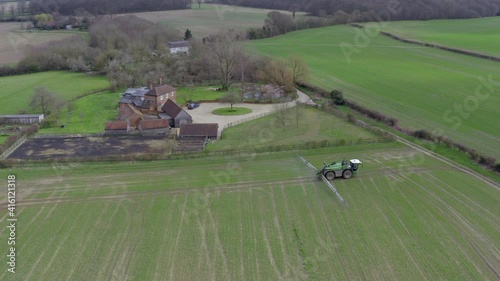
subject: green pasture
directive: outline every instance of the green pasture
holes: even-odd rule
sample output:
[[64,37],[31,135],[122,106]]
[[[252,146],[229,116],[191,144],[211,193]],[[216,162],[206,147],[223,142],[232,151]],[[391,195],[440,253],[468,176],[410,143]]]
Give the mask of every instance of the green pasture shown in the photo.
[[[230,28],[241,31],[246,31],[249,27],[260,28],[263,26],[268,13],[273,10],[214,4],[202,4],[200,9],[196,3],[193,3],[191,9],[185,10],[178,10],[151,12],[134,13],[134,15],[147,20],[164,24],[175,28],[182,32],[189,28],[194,37],[201,38],[222,29]],[[296,13],[296,17],[303,17],[305,13]],[[293,13],[286,11],[279,11],[290,15]]]
[[26,32],[21,30],[25,29],[26,23],[16,22],[0,22],[0,41],[0,65],[15,65],[23,58],[27,49],[31,46],[41,46],[53,41],[57,41],[69,38],[78,34],[82,36],[88,36],[84,33],[75,31],[33,31]]
[[[381,31],[389,32],[404,38],[441,45],[464,50],[487,54],[499,57],[500,51],[498,47],[500,44],[500,31],[498,27],[500,24],[500,17],[491,17],[487,18],[450,20],[412,21],[401,21],[385,23]],[[380,27],[380,23],[370,23],[365,26],[372,27]]]
[[44,87],[58,95],[64,101],[69,101],[79,96],[97,90],[109,88],[109,83],[104,76],[95,76],[79,73],[54,71],[14,76],[0,77],[0,97],[4,102],[0,103],[0,114],[14,114],[20,111],[30,111],[31,109],[29,104],[34,93],[35,87]]
[[[496,256],[500,248],[498,237],[500,221],[499,190],[471,176],[399,144],[392,143],[302,151],[303,155],[317,167],[324,161],[358,158],[365,162],[359,174],[350,180],[339,180],[333,182],[349,206],[343,207],[335,196],[294,153],[281,153],[243,157],[144,162],[56,164],[19,167],[0,171],[0,177],[6,179],[8,174],[15,174],[17,187],[16,274],[11,274],[5,270],[0,273],[0,280],[166,280],[303,280],[496,280],[495,270],[500,265]],[[6,208],[0,210],[3,226],[0,230],[0,241],[7,242]],[[6,250],[1,260],[7,265]],[[0,199],[5,202],[7,194],[2,193]]]
[[295,32],[273,38],[248,42],[248,49],[264,54],[280,57],[295,55],[301,56],[311,68],[309,82],[328,89],[341,89],[347,98],[392,117],[398,118],[401,126],[416,129],[424,129],[445,135],[458,142],[476,149],[481,152],[500,158],[498,143],[500,139],[500,125],[492,121],[500,118],[498,107],[500,103],[499,87],[500,83],[500,70],[498,63],[435,49],[402,43],[389,38],[371,33],[365,34],[363,30],[347,26],[335,26]]

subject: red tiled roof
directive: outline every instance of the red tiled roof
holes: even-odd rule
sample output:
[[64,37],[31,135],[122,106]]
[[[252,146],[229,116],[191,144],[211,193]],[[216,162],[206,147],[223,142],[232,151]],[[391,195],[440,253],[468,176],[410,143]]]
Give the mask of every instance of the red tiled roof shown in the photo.
[[142,117],[142,113],[133,106],[130,104],[126,104],[125,106],[121,107],[120,106],[118,118],[120,120],[125,120],[131,116],[135,114],[136,114],[141,117]]
[[169,128],[170,126],[168,120],[164,119],[156,119],[154,120],[142,120],[140,123],[140,128],[143,130],[152,129],[156,129]]
[[203,136],[216,137],[218,134],[218,124],[216,123],[184,123],[182,124],[181,124],[179,136]]
[[173,101],[170,99],[168,99],[162,107],[162,110],[171,117],[175,119],[178,115],[183,109]]
[[127,130],[128,128],[128,123],[125,121],[109,121],[111,122],[106,122],[105,129],[106,130]]

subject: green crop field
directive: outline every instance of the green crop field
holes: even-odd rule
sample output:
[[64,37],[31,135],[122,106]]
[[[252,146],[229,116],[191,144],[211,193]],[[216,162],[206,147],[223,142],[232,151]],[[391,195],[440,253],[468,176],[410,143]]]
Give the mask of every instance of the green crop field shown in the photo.
[[[200,38],[224,28],[230,28],[244,31],[251,27],[259,28],[263,26],[268,13],[272,10],[213,4],[202,4],[200,9],[197,4],[192,4],[192,9],[186,10],[180,10],[136,13],[134,15],[147,20],[164,24],[175,28],[183,33],[186,29],[190,29],[194,37]],[[290,15],[293,13],[286,11],[279,11]],[[304,16],[304,13],[296,13],[296,16]]]
[[362,30],[348,26],[335,26],[294,32],[281,36],[247,43],[248,48],[260,53],[282,57],[293,55],[301,56],[311,68],[310,82],[330,90],[335,88],[343,90],[346,97],[368,107],[399,119],[402,127],[425,129],[429,131],[442,132],[453,140],[476,149],[481,152],[500,158],[498,147],[500,136],[500,125],[492,120],[500,120],[500,113],[497,109],[500,105],[500,70],[498,62],[494,62],[435,49],[406,44],[376,34],[364,35]]
[[[500,17],[492,17],[488,18],[459,20],[442,20],[420,21],[400,21],[388,23],[382,30],[386,31],[407,39],[411,39],[424,42],[435,43],[449,47],[472,51],[496,56],[500,56],[500,51],[498,47],[500,44],[500,31],[498,27],[500,24]],[[370,27],[380,26],[378,23],[370,23],[366,25]]]
[[[350,180],[333,181],[349,205],[344,208],[334,195],[294,153],[280,153],[241,158],[214,158],[150,162],[39,165],[0,170],[0,177],[6,180],[8,174],[16,175],[17,217],[16,240],[16,275],[7,272],[7,250],[3,251],[1,280],[309,280],[496,280],[498,276],[500,241],[498,237],[500,222],[499,189],[399,144],[391,143],[304,151],[303,155],[317,167],[324,161],[359,158],[365,161],[359,175]],[[3,207],[0,211],[1,222],[0,239],[7,246],[7,210]],[[2,192],[0,200],[6,202],[7,192]]]
[[7,135],[0,135],[0,144],[2,144],[6,141],[9,136]]
[[0,65],[5,64],[16,64],[24,55],[24,50],[29,46],[40,46],[52,41],[57,41],[75,36],[77,32],[73,31],[70,32],[66,31],[51,31],[29,32],[18,31],[24,28],[22,23],[2,22],[0,24],[0,42]]
[[[47,128],[40,129],[39,133],[44,134],[71,134],[94,133],[103,132],[106,121],[113,121],[117,117],[118,111],[118,103],[121,96],[121,92],[115,92],[105,91],[107,92],[97,93],[74,100],[71,104],[62,109],[61,112],[57,127]],[[64,124],[64,128],[59,127]]]
[[79,96],[97,90],[109,88],[109,83],[105,76],[91,76],[79,73],[51,71],[32,74],[4,77],[0,77],[0,98],[6,102],[0,103],[0,114],[13,114],[22,110],[29,111],[30,109],[29,103],[34,93],[34,88],[39,87],[44,87],[60,96],[63,101],[68,101]]

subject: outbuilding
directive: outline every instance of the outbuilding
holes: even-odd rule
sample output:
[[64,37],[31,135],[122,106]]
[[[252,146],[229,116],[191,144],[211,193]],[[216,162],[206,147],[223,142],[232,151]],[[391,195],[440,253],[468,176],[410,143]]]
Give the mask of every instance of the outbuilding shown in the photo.
[[21,125],[28,124],[41,124],[44,119],[44,114],[19,114],[17,115],[0,115],[0,124],[23,124]]

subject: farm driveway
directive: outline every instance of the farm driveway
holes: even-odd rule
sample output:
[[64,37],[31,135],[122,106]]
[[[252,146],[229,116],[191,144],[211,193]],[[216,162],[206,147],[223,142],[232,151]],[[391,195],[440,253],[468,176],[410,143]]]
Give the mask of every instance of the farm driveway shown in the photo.
[[[230,123],[240,121],[245,119],[249,119],[264,115],[269,114],[273,111],[273,104],[252,104],[246,103],[242,104],[238,104],[235,106],[245,107],[250,109],[253,111],[251,113],[243,115],[231,116],[224,116],[212,114],[212,111],[218,108],[224,107],[228,107],[228,105],[223,103],[203,103],[197,108],[193,110],[188,110],[188,113],[193,117],[193,123],[219,123],[219,135],[226,126]],[[288,103],[288,106],[291,107],[295,106],[295,102],[298,101],[301,103],[314,104],[314,102],[305,94],[297,89],[298,99]]]

